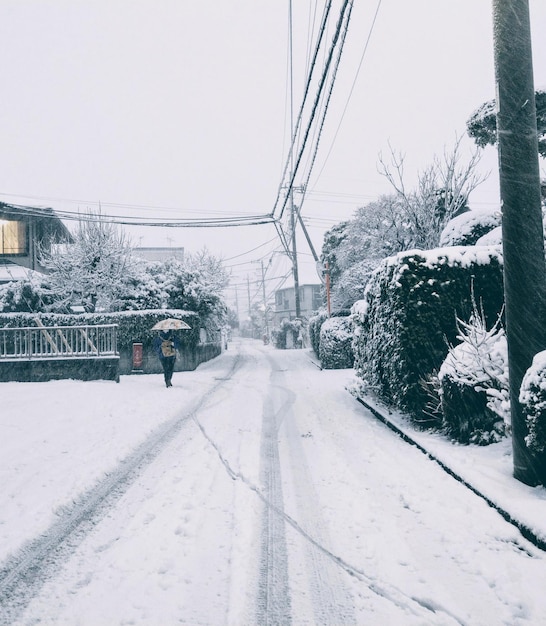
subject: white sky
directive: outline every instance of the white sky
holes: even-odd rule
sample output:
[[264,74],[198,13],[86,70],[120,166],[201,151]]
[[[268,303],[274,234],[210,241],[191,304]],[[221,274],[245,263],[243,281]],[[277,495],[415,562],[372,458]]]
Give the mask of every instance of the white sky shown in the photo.
[[[100,201],[104,212],[163,218],[268,213],[273,207],[287,152],[289,122],[287,90],[288,0],[199,0],[0,0],[0,82],[4,94],[0,101],[0,200],[75,210],[95,209]],[[409,180],[464,132],[466,119],[483,102],[494,97],[494,83],[491,2],[471,0],[383,0],[361,70],[357,72],[378,2],[355,2],[349,34],[321,146],[303,211],[319,253],[324,230],[389,188],[377,171],[378,154],[392,146],[406,155]],[[129,229],[134,244],[184,246],[190,251],[206,246],[240,274],[255,277],[259,259],[267,263],[279,245],[274,232],[273,226],[230,229]],[[318,3],[308,0],[294,0],[294,107],[300,106],[308,44],[309,15]],[[534,40],[535,85],[546,86],[546,43],[538,38],[546,23],[546,4],[541,0],[530,0]],[[482,169],[493,174],[471,199],[476,207],[498,203],[496,150],[486,149]],[[271,277],[283,272],[273,264],[269,270]],[[309,253],[300,235],[300,251]],[[315,278],[303,267],[303,279]],[[336,16],[341,1],[334,2]]]

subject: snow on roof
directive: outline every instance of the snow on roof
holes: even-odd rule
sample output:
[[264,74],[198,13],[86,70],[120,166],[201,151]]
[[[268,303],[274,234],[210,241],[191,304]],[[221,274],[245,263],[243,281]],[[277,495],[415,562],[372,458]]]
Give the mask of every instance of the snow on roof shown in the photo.
[[40,272],[35,271],[23,266],[8,262],[0,263],[0,283],[22,280],[28,280],[32,278],[41,276]]

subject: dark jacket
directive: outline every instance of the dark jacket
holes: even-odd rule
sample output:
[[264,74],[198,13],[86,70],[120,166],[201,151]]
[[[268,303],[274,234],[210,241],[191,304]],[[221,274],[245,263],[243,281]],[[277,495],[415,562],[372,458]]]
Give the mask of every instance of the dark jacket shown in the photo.
[[176,359],[176,351],[180,349],[180,343],[178,339],[172,331],[161,331],[155,341],[154,346],[156,352],[160,360],[168,358],[172,358]]

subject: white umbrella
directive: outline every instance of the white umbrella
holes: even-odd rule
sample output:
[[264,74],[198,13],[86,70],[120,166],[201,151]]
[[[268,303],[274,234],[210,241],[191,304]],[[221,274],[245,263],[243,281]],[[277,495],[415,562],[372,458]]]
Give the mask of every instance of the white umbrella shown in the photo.
[[158,331],[167,330],[186,330],[191,328],[187,323],[181,320],[173,318],[169,318],[158,322],[152,327],[152,330],[160,330]]

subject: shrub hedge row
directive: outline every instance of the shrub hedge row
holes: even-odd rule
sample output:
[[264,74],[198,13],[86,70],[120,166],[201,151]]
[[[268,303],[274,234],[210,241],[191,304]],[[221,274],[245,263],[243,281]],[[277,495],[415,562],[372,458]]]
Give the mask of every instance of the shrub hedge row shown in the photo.
[[107,313],[60,314],[46,313],[12,313],[0,314],[0,327],[12,328],[19,327],[36,327],[35,319],[38,318],[44,326],[66,326],[112,324],[118,324],[118,347],[120,351],[131,350],[133,342],[142,343],[144,350],[151,349],[155,337],[157,333],[151,329],[157,322],[171,317],[185,321],[190,326],[192,330],[180,331],[179,336],[182,347],[191,350],[196,347],[199,341],[201,321],[198,314],[190,311],[174,310],[147,310],[143,311],[135,311]]
[[355,370],[366,386],[375,390],[384,400],[406,412],[418,423],[422,423],[424,410],[429,399],[422,382],[439,369],[448,351],[448,345],[455,343],[457,332],[456,318],[469,319],[472,309],[472,294],[483,307],[485,317],[491,325],[496,321],[503,305],[502,259],[498,247],[472,247],[447,248],[425,251],[416,250],[401,253],[385,259],[370,279],[363,299],[353,305]]
[[353,367],[354,356],[352,348],[353,332],[353,324],[350,317],[333,317],[324,321],[320,330],[320,344],[319,355],[321,366],[325,369],[344,369]]

